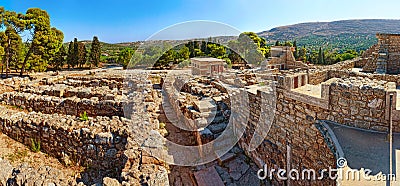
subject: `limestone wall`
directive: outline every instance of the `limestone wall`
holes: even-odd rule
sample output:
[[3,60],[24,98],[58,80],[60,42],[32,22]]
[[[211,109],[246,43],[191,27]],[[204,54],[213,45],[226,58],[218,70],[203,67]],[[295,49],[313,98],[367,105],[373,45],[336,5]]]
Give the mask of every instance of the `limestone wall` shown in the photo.
[[0,85],[15,87],[20,87],[18,86],[22,85],[26,84],[30,82],[30,79],[27,77],[23,78],[17,77],[12,77],[14,78],[1,79],[0,81]]
[[[123,107],[129,119],[121,117],[100,105],[107,104],[109,101],[118,102],[113,100],[99,101],[95,98],[87,99],[81,99],[74,97],[62,98],[53,96],[14,92],[2,94],[2,101],[17,107],[0,106],[0,132],[28,146],[32,146],[32,140],[40,142],[42,151],[61,160],[66,165],[79,165],[87,169],[81,174],[83,183],[90,185],[102,183],[105,176],[116,178],[123,185],[168,185],[168,173],[164,163],[142,149],[144,140],[152,130],[157,130],[158,124],[155,119],[159,111],[156,106],[160,104],[159,96],[148,81],[141,81],[147,78],[147,74],[139,74],[140,79],[134,77],[128,94],[129,102]],[[91,117],[89,110],[97,110],[101,112],[110,112],[110,117]],[[88,111],[89,121],[82,121],[75,115],[80,111]],[[52,114],[22,111],[22,107],[27,109],[44,111]],[[110,104],[115,109],[123,106]],[[60,78],[54,78],[54,84]],[[122,109],[116,112],[123,114]],[[87,104],[91,106],[86,108]]]
[[[331,166],[335,166],[335,158],[333,154],[324,142],[324,138],[315,126],[316,113],[321,109],[316,106],[312,106],[292,99],[285,95],[286,90],[281,89],[278,93],[277,114],[274,123],[269,131],[268,136],[261,145],[254,152],[247,152],[247,155],[261,167],[266,164],[271,168],[278,168],[287,169],[286,157],[288,145],[293,149],[290,152],[291,157],[290,164],[290,168],[296,168],[300,170],[304,168],[313,168],[317,170]],[[227,103],[228,107],[237,107],[238,110],[249,109],[250,119],[247,123],[236,123],[243,126],[236,127],[244,127],[247,129],[238,143],[243,149],[247,149],[249,143],[253,136],[254,132],[258,127],[262,107],[261,98],[264,93],[259,91],[253,92],[244,91],[249,95],[249,100],[242,103],[233,104]],[[176,88],[183,85],[183,81],[177,79],[176,87],[172,88],[167,88],[166,91],[170,98],[170,100],[179,100],[180,93],[176,92]],[[320,185],[334,185],[334,181],[325,180],[323,181],[292,181],[296,185],[302,185],[310,183]],[[173,102],[176,112],[183,110],[180,105]],[[284,181],[275,179],[274,183],[284,184]],[[237,118],[245,118],[246,116],[239,116]],[[250,107],[244,106],[248,102]],[[315,162],[323,162],[321,165]]]
[[[289,165],[290,169],[302,170],[305,168],[318,170],[330,167],[335,167],[335,156],[324,142],[324,138],[315,125],[317,117],[317,113],[325,111],[324,109],[301,102],[284,95],[287,90],[279,89],[277,93],[278,100],[277,101],[275,119],[267,136],[263,142],[255,151],[246,153],[260,166],[266,164],[271,168],[278,168],[285,169],[288,167],[287,156],[289,153]],[[247,124],[245,133],[239,143],[242,148],[246,149],[251,140],[254,136],[254,132],[262,121],[259,121],[261,112],[261,96],[262,92],[258,92],[257,94],[249,93],[250,111],[250,120]],[[309,184],[316,185],[334,185],[334,181],[326,179],[319,181],[312,181],[306,180],[290,182],[295,185],[305,185]],[[284,181],[280,181],[276,179],[273,183],[278,184],[284,184]]]
[[1,132],[31,148],[32,140],[40,141],[41,151],[46,153],[61,160],[66,164],[72,165],[76,163],[90,167],[98,170],[101,175],[108,175],[113,177],[117,177],[123,166],[126,161],[123,154],[127,141],[127,131],[125,123],[128,122],[115,117],[111,121],[109,118],[97,117],[90,121],[80,121],[75,117],[56,114],[43,114],[34,112],[26,113],[8,109],[1,106],[0,113],[0,128]]
[[40,95],[45,95],[59,97],[73,97],[75,96],[79,98],[85,98],[89,99],[93,97],[97,97],[100,100],[113,100],[117,98],[115,97],[121,97],[122,93],[123,92],[119,89],[115,88],[111,90],[108,86],[92,87],[77,87],[60,84],[57,84],[53,85],[43,85],[35,86],[31,85],[25,86],[21,89],[22,92],[35,94]]
[[88,87],[92,87],[109,86],[110,89],[119,88],[119,89],[123,87],[123,83],[124,79],[123,77],[111,77],[107,78],[94,76],[67,76],[69,77],[61,76],[54,76],[56,77],[45,78],[40,81],[40,84],[44,85],[48,85],[61,84],[77,87],[81,86]]
[[389,82],[395,82],[397,86],[400,86],[400,76],[396,75],[384,74],[375,74],[361,73],[349,71],[333,70],[329,70],[328,75],[329,79],[334,78],[343,78],[356,77],[360,77],[372,79],[381,80]]
[[398,34],[377,34],[378,42],[378,44],[381,50],[385,50],[386,53],[387,51],[387,57],[386,61],[387,65],[387,71],[385,72],[392,74],[396,74],[400,73],[400,54],[399,56],[400,50],[400,35]]
[[[278,78],[276,113],[273,124],[268,132],[268,135],[263,142],[255,151],[246,154],[261,167],[265,164],[273,168],[294,168],[300,170],[305,168],[319,170],[331,167],[335,168],[338,155],[334,148],[327,146],[331,143],[323,130],[317,122],[321,120],[328,120],[354,127],[379,131],[387,131],[389,122],[388,95],[395,85],[383,80],[388,79],[397,81],[396,76],[384,75],[363,75],[366,77],[352,77],[363,73],[356,73],[349,71],[326,70],[326,71],[317,70],[310,73],[310,82],[313,77],[312,84],[321,84],[321,98],[315,97],[292,91],[286,87],[288,78]],[[241,90],[246,92],[249,97],[249,103],[243,99],[243,103],[227,104],[230,109],[249,109],[251,119],[246,123],[241,123],[246,130],[239,143],[243,149],[247,149],[251,139],[254,137],[254,133],[259,125],[263,120],[265,105],[261,102],[266,100],[261,96],[266,93],[262,90],[252,91]],[[335,185],[335,181],[326,179],[322,181],[290,181],[295,185]],[[399,110],[392,111],[394,131],[400,133]],[[177,79],[174,89],[183,85],[185,91],[196,93],[207,90],[198,90],[191,86],[185,86],[183,81]],[[354,65],[354,61],[345,62],[342,68],[349,68]],[[175,93],[171,100],[178,100],[181,94]],[[275,179],[275,184],[285,184]],[[376,77],[381,79],[371,79],[367,77]],[[181,110],[181,107],[176,107],[175,110]],[[238,118],[246,118],[239,114]],[[290,156],[289,163],[285,160]],[[332,77],[341,77],[327,80]],[[246,108],[247,103],[251,106]]]
[[43,95],[39,95],[27,93],[7,92],[0,95],[0,100],[9,105],[19,107],[30,110],[50,114],[55,113],[78,116],[86,112],[88,116],[124,116],[123,109],[123,100],[105,100],[99,101],[97,97],[93,97],[90,99],[84,98],[82,99],[75,97],[62,98],[58,97]]
[[315,85],[317,85],[329,79],[328,75],[328,71],[316,70],[314,71],[310,71],[309,73],[308,84]]
[[386,88],[387,82],[383,81],[375,81],[365,78],[350,78],[348,79],[338,79],[331,84],[330,89],[330,113],[327,119],[333,121],[346,125],[353,126],[355,127],[380,131],[388,131],[388,121],[386,117],[387,107],[386,99],[387,93]]

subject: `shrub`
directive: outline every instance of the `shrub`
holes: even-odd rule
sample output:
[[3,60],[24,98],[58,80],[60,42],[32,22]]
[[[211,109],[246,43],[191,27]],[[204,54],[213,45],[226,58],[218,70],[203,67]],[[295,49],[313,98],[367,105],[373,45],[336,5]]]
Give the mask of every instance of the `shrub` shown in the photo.
[[192,63],[191,62],[188,58],[187,60],[185,60],[179,63],[178,66],[179,68],[183,68],[188,66]]
[[36,152],[34,153],[40,152],[41,146],[40,141],[38,140],[31,139],[31,148],[32,152]]
[[165,129],[166,124],[162,122],[160,123],[159,124],[160,129]]
[[83,114],[80,114],[80,120],[83,121],[88,121],[89,119],[87,114],[85,110]]

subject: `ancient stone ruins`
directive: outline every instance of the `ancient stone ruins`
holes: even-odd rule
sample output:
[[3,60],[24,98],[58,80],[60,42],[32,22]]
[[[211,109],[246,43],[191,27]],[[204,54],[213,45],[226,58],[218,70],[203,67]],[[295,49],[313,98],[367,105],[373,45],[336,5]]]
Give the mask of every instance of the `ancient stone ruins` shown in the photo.
[[[328,66],[311,66],[295,60],[288,47],[274,48],[274,55],[259,68],[232,72],[227,70],[212,77],[193,76],[189,70],[155,71],[137,70],[127,71],[110,69],[75,72],[46,73],[25,78],[15,78],[1,80],[0,132],[29,147],[35,142],[40,142],[40,150],[49,156],[56,158],[67,167],[74,164],[85,168],[77,177],[62,175],[59,170],[50,166],[36,168],[28,164],[13,165],[6,157],[0,157],[0,185],[90,185],[94,184],[115,185],[337,185],[338,181],[320,171],[329,167],[336,168],[338,159],[346,157],[352,167],[351,157],[340,142],[340,135],[336,136],[331,123],[365,131],[400,132],[400,75],[399,45],[400,35],[378,34],[379,43],[371,47],[361,58]],[[312,169],[322,174],[321,179],[282,180],[275,175],[267,179],[258,179],[257,172],[266,165],[270,168],[295,169],[299,170]],[[175,144],[190,147],[193,151],[181,152]],[[238,140],[225,150],[225,140]],[[206,160],[203,164],[194,164],[193,156],[199,158],[195,161]]]

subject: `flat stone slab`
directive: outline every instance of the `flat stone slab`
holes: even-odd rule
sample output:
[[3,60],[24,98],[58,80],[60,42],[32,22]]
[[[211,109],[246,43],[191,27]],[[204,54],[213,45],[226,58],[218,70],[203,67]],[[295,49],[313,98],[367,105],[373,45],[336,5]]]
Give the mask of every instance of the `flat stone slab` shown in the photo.
[[224,186],[224,184],[222,180],[214,167],[210,167],[206,169],[204,169],[202,170],[194,173],[198,186],[211,186],[209,185],[218,186]]
[[229,172],[230,176],[236,181],[238,181],[247,171],[250,167],[250,166],[243,161],[242,161],[238,158],[228,163],[227,165]]
[[321,92],[322,88],[321,84],[315,85],[306,84],[306,85],[300,87],[292,90],[292,91],[308,95],[313,97],[320,98],[322,97]]
[[243,175],[237,183],[237,185],[255,186],[260,186],[261,184],[261,180],[256,176],[257,174],[256,172],[248,171],[247,173]]
[[225,154],[218,159],[218,161],[220,164],[228,162],[232,160],[236,157],[236,154],[228,152],[228,153]]
[[206,99],[208,98],[204,99],[200,101],[196,101],[194,107],[201,112],[211,112],[216,110],[216,106],[212,99]]
[[216,102],[221,102],[222,101],[222,97],[219,96],[211,98]]

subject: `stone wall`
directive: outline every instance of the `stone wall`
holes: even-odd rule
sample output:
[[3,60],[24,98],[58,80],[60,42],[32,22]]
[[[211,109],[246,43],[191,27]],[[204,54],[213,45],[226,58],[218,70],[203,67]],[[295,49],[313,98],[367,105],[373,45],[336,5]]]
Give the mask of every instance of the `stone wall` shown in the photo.
[[85,98],[82,99],[75,97],[62,98],[53,96],[30,94],[28,93],[7,92],[0,95],[0,101],[2,101],[6,104],[18,107],[25,109],[49,114],[54,113],[69,115],[79,116],[85,112],[86,112],[88,116],[124,116],[123,108],[124,100],[102,100],[100,101],[97,97],[93,97],[89,99]]
[[363,68],[363,71],[374,72],[376,68],[376,63],[372,63],[374,58],[376,57],[377,49],[378,44],[375,44],[365,51],[364,52],[359,60],[355,62],[355,67],[358,68]]
[[364,53],[363,58],[366,62],[364,67],[363,65],[363,71],[372,73],[375,72],[384,74],[387,73],[392,74],[396,74],[400,73],[400,67],[399,69],[400,61],[399,51],[400,45],[400,34],[385,34],[377,33],[376,36],[378,40],[378,44],[374,45]]
[[[386,100],[387,92],[386,90],[387,82],[383,81],[374,81],[367,78],[357,78],[353,77],[348,79],[338,79],[330,84],[330,108],[331,112],[327,118],[329,120],[337,122],[342,124],[365,129],[369,129],[377,131],[388,131],[388,121],[386,117],[387,105]],[[400,128],[396,126],[396,131]]]
[[27,77],[23,78],[17,77],[12,77],[14,78],[9,78],[0,80],[0,85],[7,86],[15,87],[15,88],[28,83],[30,82],[30,79]]
[[111,119],[102,117],[96,117],[89,121],[80,121],[75,117],[56,114],[43,114],[34,112],[26,113],[8,109],[1,106],[0,113],[0,128],[1,132],[18,141],[30,147],[32,146],[32,140],[40,141],[41,151],[46,153],[63,161],[64,164],[71,165],[77,163],[95,169],[103,176],[107,175],[113,177],[118,177],[126,161],[124,154],[128,134],[126,126],[128,121],[119,119],[117,116]]
[[30,85],[22,87],[21,90],[22,92],[35,94],[40,95],[45,95],[59,97],[73,97],[75,96],[79,98],[85,98],[89,99],[93,97],[97,97],[100,100],[112,100],[117,99],[122,96],[122,92],[121,90],[116,88],[112,89],[111,90],[108,86],[92,87],[77,87],[60,84],[56,84],[54,85],[44,85],[34,86]]
[[[246,153],[261,167],[265,164],[270,168],[276,168],[287,169],[289,165],[291,169],[303,170],[304,168],[319,170],[330,167],[335,167],[335,158],[334,154],[324,142],[324,138],[315,125],[317,117],[317,113],[323,112],[323,109],[290,98],[284,95],[286,91],[282,89],[277,89],[277,102],[275,119],[268,133],[268,135],[260,146],[254,151]],[[246,149],[251,140],[254,136],[254,131],[257,129],[261,113],[261,92],[254,94],[249,92],[250,110],[250,120],[246,125],[246,131],[239,143],[242,148]],[[294,185],[336,185],[334,180],[325,179],[317,181],[304,180],[296,181],[289,181]],[[286,181],[275,179],[272,184],[285,184]],[[288,153],[290,157],[288,165],[287,158]]]
[[[372,80],[366,77],[350,77],[346,78],[346,75],[353,74],[353,72],[337,71],[329,71],[330,76],[337,76],[342,78],[334,78],[322,83],[321,86],[321,98],[312,97],[303,93],[294,92],[286,89],[282,94],[284,96],[306,104],[318,107],[326,111],[319,114],[318,119],[323,120],[328,120],[354,127],[379,131],[387,131],[389,119],[388,116],[389,111],[388,104],[389,103],[388,96],[396,87],[395,83],[391,83],[386,81],[374,79]],[[399,119],[394,118],[394,131],[399,132],[400,130],[400,124]],[[390,76],[380,75],[381,78]]]
[[[329,137],[318,122],[322,120],[331,121],[354,127],[378,131],[388,131],[388,113],[392,111],[394,131],[400,133],[400,112],[396,110],[390,111],[388,107],[388,96],[396,85],[382,79],[388,79],[397,83],[397,76],[387,75],[371,75],[343,70],[333,70],[316,70],[311,72],[309,80],[314,84],[321,84],[321,98],[314,97],[289,90],[285,86],[285,78],[278,79],[277,95],[276,114],[268,135],[260,146],[254,152],[247,152],[247,155],[261,167],[266,164],[271,168],[294,168],[299,170],[308,169],[320,170],[331,167],[335,169],[338,152],[331,146]],[[238,143],[243,149],[247,149],[261,120],[265,120],[262,114],[265,106],[261,101],[266,99],[261,96],[266,93],[261,89],[255,92],[248,90],[250,109],[250,120],[242,126],[247,129]],[[177,79],[174,89],[184,87],[181,91],[208,96],[213,95],[208,93],[200,93],[203,91],[207,92],[210,87],[203,89],[190,85],[194,82],[205,82],[200,79],[189,80],[189,87],[182,79]],[[290,181],[295,185],[336,185],[334,180],[325,179],[321,181]],[[349,61],[338,65],[342,68],[347,69],[353,67],[355,61]],[[244,104],[235,104],[225,103],[230,108],[245,109]],[[286,184],[282,180],[274,179],[275,184]],[[176,92],[172,100],[178,100],[180,93]],[[214,88],[217,84],[222,87],[222,84],[206,82]],[[224,79],[226,83],[232,82],[236,85],[235,81]],[[247,84],[242,76],[243,86]],[[183,108],[178,106],[175,110],[180,110]],[[383,80],[367,78],[375,77]],[[216,88],[227,92],[224,88]],[[285,160],[290,156],[289,163]],[[237,116],[242,119],[247,116]],[[361,77],[352,77],[361,74]]]
[[[158,110],[156,106],[160,104],[160,98],[150,82],[141,80],[147,78],[147,74],[139,74],[140,78],[132,77],[132,86],[128,93],[129,100],[124,107],[125,113],[130,120],[110,113],[110,117],[93,117],[89,114],[88,121],[81,121],[75,114],[86,101],[90,99],[68,98],[61,98],[53,96],[42,96],[26,93],[19,93],[15,92],[2,94],[4,101],[14,104],[19,107],[41,110],[52,114],[22,111],[15,107],[0,106],[0,132],[28,146],[32,146],[32,139],[41,143],[41,151],[59,159],[66,165],[80,165],[86,168],[77,182],[83,181],[86,185],[103,184],[107,185],[105,175],[116,179],[113,185],[159,185],[168,185],[168,173],[165,164],[147,152],[142,150],[144,138],[159,127],[156,119]],[[61,110],[56,105],[61,107],[68,106],[73,115],[65,115],[67,111]],[[95,108],[104,111],[106,107]],[[68,101],[74,102],[70,108]],[[123,113],[121,108],[118,112]],[[101,101],[96,101],[101,105]]]
[[328,74],[329,73],[325,70],[314,70],[309,72],[308,84],[315,85],[317,85],[329,79]]
[[[335,167],[335,158],[333,154],[324,142],[324,138],[315,126],[316,114],[321,109],[315,106],[311,106],[291,99],[284,96],[285,90],[281,89],[278,93],[277,114],[274,123],[269,131],[268,136],[261,145],[254,152],[247,152],[247,154],[260,168],[266,163],[270,168],[278,168],[287,169],[286,157],[288,144],[291,148],[291,153],[290,167],[300,169],[306,168],[320,170],[321,168]],[[249,108],[240,103],[232,105],[229,100],[227,104],[230,108],[235,107],[240,110],[249,109],[250,114],[248,123],[239,123],[244,126],[236,126],[247,128],[239,142],[239,144],[243,149],[247,149],[249,143],[253,136],[254,132],[258,126],[262,107],[261,101],[263,92],[259,91],[255,93],[246,91],[249,97]],[[178,78],[174,88],[167,88],[166,91],[171,100],[178,100],[181,94],[175,90],[180,87],[185,87],[183,81]],[[334,185],[335,182],[326,179],[322,181],[292,181],[293,184],[301,184]],[[275,179],[274,184],[284,184],[285,181]],[[178,113],[183,109],[175,103],[175,109]],[[244,118],[247,116],[235,116],[239,118]],[[192,90],[186,87],[184,90]],[[319,164],[315,162],[324,162]]]
[[380,52],[382,52],[386,53],[386,73],[392,74],[396,74],[400,73],[400,54],[399,56],[400,50],[400,34],[377,34],[376,36],[378,39],[378,43]]
[[123,83],[112,80],[89,80],[91,81],[75,80],[70,79],[60,82],[56,82],[59,83],[60,83],[71,86],[78,86],[91,87],[108,86],[109,86],[110,89],[118,88],[122,88],[123,87]]
[[44,85],[48,85],[61,84],[77,87],[81,86],[88,87],[94,87],[107,86],[111,89],[117,88],[119,89],[123,87],[123,83],[124,79],[123,77],[112,77],[104,78],[106,77],[88,76],[66,76],[68,77],[62,76],[56,76],[48,78],[44,78],[40,80],[40,84]]
[[400,76],[396,75],[384,74],[376,74],[362,73],[349,71],[337,70],[329,70],[328,73],[328,79],[335,78],[340,78],[359,77],[373,79],[385,81],[390,82],[395,82],[397,86],[400,86]]

